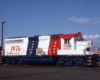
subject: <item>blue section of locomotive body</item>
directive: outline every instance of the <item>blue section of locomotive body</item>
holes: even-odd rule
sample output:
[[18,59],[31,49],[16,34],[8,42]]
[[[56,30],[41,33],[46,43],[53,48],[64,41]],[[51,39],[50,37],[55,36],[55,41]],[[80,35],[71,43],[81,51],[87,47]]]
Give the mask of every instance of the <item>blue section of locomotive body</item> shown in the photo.
[[38,37],[31,37],[27,38],[29,39],[27,50],[27,52],[26,56],[36,56],[36,50],[38,47],[39,40],[37,39],[40,37],[36,36]]
[[24,57],[24,61],[27,65],[27,63],[30,64],[53,64],[54,62],[53,63],[53,58],[47,58],[43,56],[33,56],[35,57],[31,56],[26,56]]

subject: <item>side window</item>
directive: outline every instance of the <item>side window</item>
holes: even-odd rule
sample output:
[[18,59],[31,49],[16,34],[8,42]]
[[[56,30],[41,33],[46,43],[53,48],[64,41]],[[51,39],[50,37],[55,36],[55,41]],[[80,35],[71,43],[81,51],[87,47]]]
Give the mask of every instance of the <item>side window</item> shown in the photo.
[[78,39],[75,40],[78,41]]
[[81,39],[78,40],[81,41]]
[[90,48],[86,48],[86,51],[90,51]]
[[83,39],[79,38],[77,38],[76,41],[83,41]]
[[64,39],[64,44],[70,44],[70,39]]

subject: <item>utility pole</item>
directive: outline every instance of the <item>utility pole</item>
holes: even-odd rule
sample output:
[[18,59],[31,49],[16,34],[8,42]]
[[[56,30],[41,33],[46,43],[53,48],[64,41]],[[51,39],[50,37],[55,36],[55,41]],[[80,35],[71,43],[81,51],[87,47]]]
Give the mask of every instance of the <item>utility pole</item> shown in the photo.
[[[2,21],[2,28],[1,39],[1,50],[3,50],[3,25],[5,22],[6,21]],[[0,55],[1,57],[1,53]]]

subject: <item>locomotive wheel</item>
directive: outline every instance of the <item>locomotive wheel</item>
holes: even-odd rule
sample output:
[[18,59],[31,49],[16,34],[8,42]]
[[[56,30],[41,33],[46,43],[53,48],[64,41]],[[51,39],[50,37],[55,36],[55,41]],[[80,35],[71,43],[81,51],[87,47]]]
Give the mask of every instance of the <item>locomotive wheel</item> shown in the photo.
[[59,66],[59,61],[56,61],[56,66]]
[[86,66],[85,61],[82,62],[82,63],[84,67]]

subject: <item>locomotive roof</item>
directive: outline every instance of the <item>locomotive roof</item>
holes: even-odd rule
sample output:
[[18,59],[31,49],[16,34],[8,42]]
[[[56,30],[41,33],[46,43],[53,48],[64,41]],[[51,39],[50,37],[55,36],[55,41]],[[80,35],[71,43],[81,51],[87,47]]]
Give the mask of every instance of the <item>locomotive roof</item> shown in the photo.
[[82,38],[82,36],[80,32],[73,34],[66,34],[54,35],[50,35],[53,36],[57,36],[64,39],[69,39],[73,37],[78,37]]
[[[82,36],[80,32],[74,34],[68,33],[70,34],[59,34],[47,35],[48,36],[58,37],[61,38],[65,39],[69,39],[73,37],[78,37],[78,35],[81,39],[82,37]],[[29,39],[36,38],[40,38],[38,37],[42,35],[35,35],[32,37],[25,37],[27,36],[21,37],[17,37],[7,38],[9,39],[22,38],[31,38]]]

